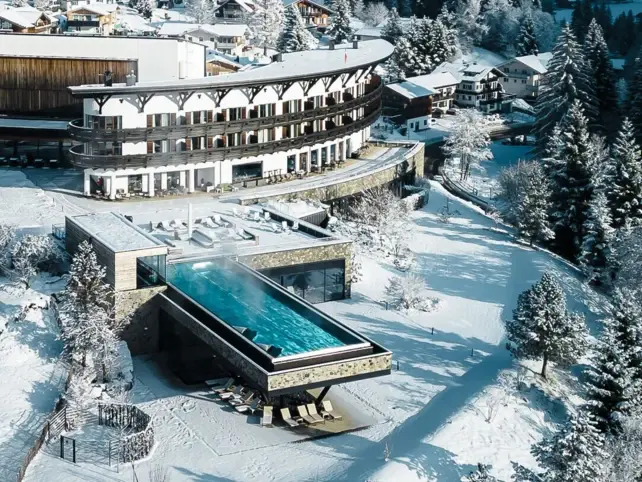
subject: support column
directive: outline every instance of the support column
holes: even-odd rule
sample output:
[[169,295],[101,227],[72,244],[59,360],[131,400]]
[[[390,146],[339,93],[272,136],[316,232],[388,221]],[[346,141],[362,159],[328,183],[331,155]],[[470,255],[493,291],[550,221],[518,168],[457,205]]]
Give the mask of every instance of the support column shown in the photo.
[[186,186],[185,177],[186,172],[182,170],[180,171],[179,172],[179,183],[180,187],[184,187]]
[[148,177],[148,188],[147,192],[149,197],[154,197],[155,184],[154,173],[152,172],[147,175]]
[[106,192],[110,193],[109,194],[109,199],[111,200],[115,200],[116,196],[115,181],[116,175],[112,175],[104,178],[106,187]]
[[188,191],[189,193],[193,193],[195,189],[195,173],[193,168],[189,168],[187,172],[188,178]]
[[149,188],[149,179],[148,175],[143,174],[141,177],[141,185],[142,191],[143,193],[147,193]]
[[84,174],[84,185],[83,194],[86,196],[90,196],[90,176],[89,172],[85,171]]
[[164,172],[162,173],[161,174],[161,189],[163,190],[167,190],[167,174],[168,173]]
[[323,388],[316,400],[316,404],[320,404],[324,398],[327,394],[331,387],[332,386],[327,386]]

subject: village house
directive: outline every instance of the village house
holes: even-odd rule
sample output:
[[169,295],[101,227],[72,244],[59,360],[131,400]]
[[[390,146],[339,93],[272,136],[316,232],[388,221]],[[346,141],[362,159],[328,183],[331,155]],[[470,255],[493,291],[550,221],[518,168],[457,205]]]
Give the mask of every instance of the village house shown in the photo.
[[229,59],[225,56],[217,53],[211,53],[207,55],[206,66],[206,70],[207,76],[223,75],[236,72],[243,66],[239,63]]
[[117,13],[118,7],[113,4],[103,4],[93,3],[91,4],[74,7],[63,14],[66,18],[66,28],[67,32],[87,33],[96,33],[104,35],[108,35],[112,34],[117,20]]
[[0,11],[0,32],[28,33],[33,34],[44,34],[55,33],[58,23],[56,19],[32,7],[19,7]]
[[283,2],[286,7],[294,4],[298,8],[307,27],[312,27],[323,30],[328,27],[329,17],[332,13],[332,11],[320,3],[315,2],[311,0],[284,0]]
[[528,101],[534,101],[538,95],[542,78],[546,74],[548,63],[552,57],[552,52],[540,53],[542,54],[516,57],[498,66],[503,74],[499,80],[505,92]]
[[255,6],[253,0],[224,0],[214,7],[216,18],[233,19],[240,19],[254,12]]
[[231,55],[241,55],[247,43],[246,33],[247,33],[247,25],[243,24],[235,24],[219,23],[212,25],[202,25],[184,22],[164,22],[158,31],[158,35],[162,37],[175,37],[184,38],[190,41],[206,45],[210,49]]
[[430,118],[441,116],[453,106],[455,93],[458,83],[457,79],[450,72],[439,72],[410,78],[402,82],[386,85],[383,94],[383,109],[384,115],[388,116],[400,124],[404,123],[409,130],[421,130],[429,128]]

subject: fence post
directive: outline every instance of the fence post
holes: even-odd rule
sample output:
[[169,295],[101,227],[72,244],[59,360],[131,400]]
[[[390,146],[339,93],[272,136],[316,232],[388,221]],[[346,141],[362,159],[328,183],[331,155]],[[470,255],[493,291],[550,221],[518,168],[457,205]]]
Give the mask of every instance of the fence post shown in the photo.
[[72,454],[73,463],[76,463],[76,440],[74,439],[72,439],[72,444],[73,456]]
[[60,436],[60,458],[64,459],[64,437],[62,436]]

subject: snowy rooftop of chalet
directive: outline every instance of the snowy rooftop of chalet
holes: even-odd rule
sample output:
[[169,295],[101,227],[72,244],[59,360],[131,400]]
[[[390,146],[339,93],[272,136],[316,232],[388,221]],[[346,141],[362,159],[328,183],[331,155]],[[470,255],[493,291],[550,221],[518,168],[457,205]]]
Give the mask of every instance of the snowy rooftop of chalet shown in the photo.
[[248,26],[244,24],[218,24],[210,25],[185,22],[163,22],[160,26],[158,33],[159,35],[174,36],[180,36],[194,32],[201,31],[215,36],[234,37],[240,37],[244,36]]
[[387,87],[407,98],[410,99],[432,95],[438,93],[437,89],[448,86],[456,85],[459,81],[449,72],[435,72],[430,74],[409,78],[402,82],[388,85]]
[[518,61],[540,74],[543,74],[547,72],[547,66],[553,54],[550,52],[545,52],[537,55],[533,55],[521,56],[515,58],[516,61]]
[[250,85],[256,82],[277,82],[293,78],[319,76],[346,71],[385,61],[393,52],[394,47],[389,43],[381,39],[358,42],[358,48],[354,49],[351,43],[337,45],[334,50],[322,49],[283,54],[283,62],[273,62],[268,65],[241,72],[223,76],[216,76],[175,81],[151,82],[140,82],[133,86],[127,86],[121,83],[108,87],[98,84],[72,86],[68,89],[75,95],[90,95],[94,93],[107,93],[116,94],[120,93],[166,91],[175,89],[198,88],[211,88],[241,85]]
[[71,220],[93,238],[97,240],[116,253],[141,250],[160,247],[167,247],[164,243],[149,235],[119,214],[111,212],[106,213],[95,213],[70,217]]

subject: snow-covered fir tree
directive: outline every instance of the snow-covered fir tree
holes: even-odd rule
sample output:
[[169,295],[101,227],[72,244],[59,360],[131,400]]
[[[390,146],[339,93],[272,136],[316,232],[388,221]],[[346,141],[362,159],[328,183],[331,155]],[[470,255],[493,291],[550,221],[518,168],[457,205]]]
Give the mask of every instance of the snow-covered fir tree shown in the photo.
[[642,152],[636,141],[633,126],[629,119],[625,118],[611,150],[611,163],[612,167],[606,187],[611,208],[613,226],[617,229],[624,227],[629,222],[636,224],[642,223]]
[[338,43],[351,40],[353,35],[353,30],[350,25],[350,18],[351,14],[349,1],[345,0],[333,0],[333,10],[326,33],[331,39]]
[[363,15],[363,19],[364,23],[368,26],[375,27],[384,22],[388,16],[388,9],[384,3],[380,2],[372,2],[367,5],[364,11]]
[[395,45],[397,41],[403,34],[403,30],[401,26],[400,17],[398,13],[396,8],[392,8],[388,13],[387,21],[381,31],[381,37],[389,42],[394,45]]
[[638,417],[625,417],[622,422],[618,433],[607,437],[605,448],[607,454],[607,458],[603,464],[603,470],[600,482],[639,482],[642,477],[642,420]]
[[307,29],[301,16],[299,8],[294,3],[285,9],[285,15],[283,27],[277,43],[277,49],[281,52],[287,53],[308,50],[312,49],[316,45],[316,40],[313,36]]
[[[193,19],[197,24],[208,24],[212,22],[214,18],[213,6],[211,0],[185,0],[185,14]],[[137,10],[142,13],[142,7],[141,2],[150,0],[137,0],[136,7]]]
[[[284,18],[284,3],[280,0],[255,0],[254,4],[255,8],[248,20],[248,25],[253,41],[257,46],[265,48],[274,48],[278,40],[281,31]],[[347,2],[348,0],[341,0]]]
[[554,237],[554,233],[550,226],[549,218],[550,202],[550,187],[543,170],[539,164],[533,164],[534,172],[528,177],[526,185],[522,187],[517,206],[517,216],[518,231],[520,235],[528,239],[531,247],[535,241],[548,241]]
[[469,475],[462,478],[462,482],[497,482],[497,479],[491,475],[488,471],[488,467],[478,462],[478,468],[474,471],[469,474]]
[[519,35],[517,41],[517,56],[536,55],[540,52],[539,51],[535,34],[535,28],[530,10],[526,12],[522,18],[520,28]]
[[593,189],[591,168],[593,160],[588,130],[587,120],[583,113],[579,99],[575,100],[561,126],[563,146],[556,163],[557,169],[552,173],[552,217],[554,224],[553,228],[555,232],[555,244],[560,253],[574,259],[579,255],[584,236],[585,222]]
[[357,0],[354,2],[353,9],[353,13],[354,17],[358,19],[363,20],[363,19],[365,15],[365,8],[366,8],[364,3],[363,0]]
[[[638,351],[631,353],[630,346],[621,345],[619,330],[624,328],[617,326],[619,322],[631,323],[630,317],[637,319],[638,327],[640,323],[639,314],[629,308],[624,316],[622,312],[616,317],[611,317],[603,322],[604,327],[598,342],[594,364],[589,370],[587,380],[587,409],[593,413],[598,427],[602,432],[618,433],[622,428],[622,424],[625,418],[635,413],[641,401],[640,367],[635,365],[641,360]],[[615,311],[622,303],[622,291],[616,290]]]
[[548,363],[552,362],[562,365],[569,365],[573,363],[584,354],[587,348],[587,331],[583,316],[567,311],[565,296],[560,285],[551,273],[545,272],[540,281],[519,295],[516,308],[513,312],[513,318],[506,321],[506,331],[512,353],[520,359],[543,359],[541,374],[545,379]]
[[490,149],[490,139],[487,128],[483,122],[481,113],[475,109],[462,109],[457,114],[453,121],[452,127],[449,135],[446,139],[442,149],[447,157],[447,162],[453,167],[459,170],[460,180],[466,180],[470,174],[471,168],[478,167],[481,161],[492,159],[492,153]]
[[489,50],[500,53],[514,56],[516,40],[519,29],[519,19],[518,15],[521,11],[513,6],[509,0],[486,0],[484,6],[482,18],[485,28],[485,32],[482,39],[481,46]]
[[386,62],[384,65],[385,70],[384,79],[386,84],[401,82],[406,78],[404,70],[399,64],[397,56],[393,54]]
[[642,50],[635,60],[633,68],[633,75],[629,83],[628,88],[627,114],[633,124],[638,142],[642,142]]
[[78,246],[77,251],[73,258],[69,273],[65,294],[69,299],[68,301],[74,304],[76,309],[84,311],[88,311],[95,306],[100,306],[104,307],[108,306],[111,290],[105,281],[106,275],[106,269],[98,263],[97,257],[92,245],[85,241]]
[[457,23],[457,31],[459,35],[459,42],[462,50],[466,53],[471,51],[473,46],[480,44],[489,27],[483,23],[482,8],[482,0],[457,0],[454,12]]
[[604,38],[602,29],[594,18],[589,25],[584,44],[584,55],[590,75],[590,80],[593,86],[597,100],[601,124],[609,130],[609,126],[615,124],[617,117],[618,97],[616,89],[616,85],[615,76],[611,61],[608,47]]
[[621,349],[628,353],[630,366],[633,370],[633,376],[638,380],[642,380],[642,309],[636,294],[640,286],[636,286],[632,289],[625,287],[617,287],[614,291],[612,298],[612,306],[609,319],[606,324],[611,324],[616,333],[617,341]]
[[[152,18],[153,13],[155,6],[155,2],[152,0],[138,0],[137,8],[142,17],[148,20]],[[213,18],[213,12],[210,0],[208,0],[210,12],[212,12],[208,20],[210,22]]]
[[570,27],[566,26],[562,31],[552,51],[552,57],[547,66],[548,72],[543,81],[542,92],[538,97],[536,104],[536,122],[534,131],[537,136],[539,151],[543,149],[555,125],[565,117],[574,102],[578,100],[589,122],[593,122],[598,115],[597,104],[591,78],[588,74],[582,51]]
[[606,284],[610,282],[613,264],[612,255],[612,249],[616,231],[611,227],[611,216],[606,195],[600,191],[595,191],[591,199],[587,217],[585,221],[583,242],[581,255],[579,260],[589,280],[601,284]]
[[559,432],[537,444],[533,447],[532,452],[544,472],[541,476],[542,482],[581,482],[598,481],[601,470],[601,465],[606,456],[604,449],[604,438],[596,427],[596,423],[590,412],[580,411],[576,414],[572,414],[569,421],[562,428]]

